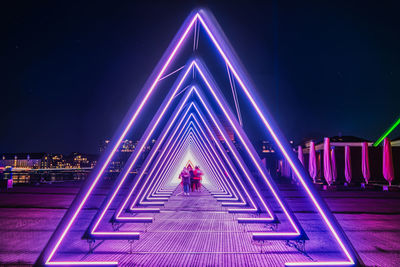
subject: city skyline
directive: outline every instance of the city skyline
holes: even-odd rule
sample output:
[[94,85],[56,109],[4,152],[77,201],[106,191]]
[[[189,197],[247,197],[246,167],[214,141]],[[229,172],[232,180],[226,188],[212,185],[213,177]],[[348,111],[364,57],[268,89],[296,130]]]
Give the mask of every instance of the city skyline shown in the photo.
[[[174,34],[173,30],[182,23],[181,18],[199,2],[189,1],[174,6],[177,17],[163,11],[169,6],[161,2],[157,5],[142,3],[121,3],[110,8],[107,4],[101,2],[94,7],[87,3],[69,7],[36,3],[31,6],[10,6],[6,19],[9,23],[3,67],[9,75],[3,80],[3,129],[0,133],[0,146],[4,152],[47,151],[65,153],[80,151],[87,153],[97,152],[98,141],[105,136],[111,137],[131,104],[159,56]],[[213,10],[221,19],[221,25],[233,25],[225,32],[250,72],[261,97],[286,135],[298,144],[304,138],[321,138],[325,136],[352,135],[374,141],[399,117],[397,101],[400,97],[399,63],[400,53],[397,48],[400,44],[400,39],[395,32],[400,24],[395,13],[398,4],[391,2],[378,6],[366,0],[361,7],[355,3],[338,3],[334,4],[315,2],[299,3],[295,2],[281,3],[274,1],[257,4],[257,9],[239,2],[229,3],[229,13],[225,11],[226,2],[221,1],[217,3],[204,1],[203,5]],[[398,128],[389,136],[394,139],[400,135]],[[149,14],[158,14],[156,23]],[[160,27],[157,21],[167,23],[166,27]],[[242,108],[243,116],[247,117],[246,109]],[[31,138],[23,138],[27,132]],[[145,28],[136,26],[146,24]],[[320,24],[311,23],[318,20]]]

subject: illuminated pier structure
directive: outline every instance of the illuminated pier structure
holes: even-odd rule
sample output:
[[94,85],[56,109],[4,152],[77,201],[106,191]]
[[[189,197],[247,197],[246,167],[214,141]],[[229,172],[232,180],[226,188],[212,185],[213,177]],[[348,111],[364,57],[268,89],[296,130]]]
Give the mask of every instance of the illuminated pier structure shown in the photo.
[[[270,266],[348,266],[361,265],[362,261],[341,227],[313,185],[309,176],[259,98],[253,85],[228,41],[212,14],[206,10],[200,9],[192,12],[185,21],[111,140],[90,176],[82,187],[37,260],[37,265],[153,265],[162,262],[166,265],[232,265],[235,261],[241,265]],[[261,131],[272,142],[276,152],[281,154],[289,164],[298,182],[290,191],[305,202],[298,203],[285,194],[267,171],[245,131],[248,121],[241,116],[239,99],[245,101],[260,126]],[[186,198],[181,194],[178,175],[189,159],[204,170],[203,189]],[[115,179],[107,179],[105,175],[122,143],[127,137],[133,135],[140,136],[139,141]],[[230,88],[233,95],[235,114],[224,93],[224,88]],[[215,66],[219,64],[226,78],[212,74],[208,66]],[[212,47],[208,52],[200,53],[204,44]],[[298,204],[307,211],[304,215],[298,211]],[[214,55],[214,63],[210,63],[210,54]],[[145,255],[140,255],[139,250],[146,251]],[[151,119],[142,123],[147,116]],[[138,167],[136,174],[131,171]],[[146,150],[151,142],[151,150]]]

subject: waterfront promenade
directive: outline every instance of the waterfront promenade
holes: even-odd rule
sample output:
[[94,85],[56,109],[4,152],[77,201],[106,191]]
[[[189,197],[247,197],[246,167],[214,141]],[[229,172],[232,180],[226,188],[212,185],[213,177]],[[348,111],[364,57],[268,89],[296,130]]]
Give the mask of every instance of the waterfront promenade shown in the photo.
[[[135,241],[131,249],[127,241],[112,241],[122,243],[114,250],[107,240],[97,247],[94,254],[87,255],[87,248],[83,247],[75,253],[77,258],[89,259],[96,253],[102,253],[106,256],[109,251],[121,264],[147,266],[156,265],[201,266],[229,266],[242,263],[251,266],[281,265],[287,259],[305,260],[324,254],[316,247],[308,245],[308,257],[280,241],[269,242],[263,245],[252,241],[249,234],[243,227],[232,220],[232,214],[228,214],[208,192],[195,193],[188,197],[182,197],[178,189],[162,209],[161,213],[156,216],[155,222],[147,226],[141,225],[135,229],[143,232],[139,241]],[[0,192],[0,264],[32,265],[36,259],[79,189],[80,184],[56,184],[50,185],[17,187],[8,192]],[[358,191],[321,192],[366,265],[371,266],[395,266],[400,259],[400,192]],[[299,220],[311,220],[303,199],[297,196],[289,187],[284,193],[291,204]],[[312,224],[313,232],[318,233],[318,225]],[[261,226],[253,225],[252,231]]]

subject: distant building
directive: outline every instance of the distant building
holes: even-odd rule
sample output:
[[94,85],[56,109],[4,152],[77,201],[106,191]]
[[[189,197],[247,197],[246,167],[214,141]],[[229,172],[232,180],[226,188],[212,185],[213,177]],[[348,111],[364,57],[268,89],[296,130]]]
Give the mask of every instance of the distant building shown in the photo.
[[[135,142],[131,140],[127,139],[125,140],[123,140],[120,146],[119,152],[133,152],[137,144],[137,141]],[[102,153],[105,151],[111,141],[107,139],[105,140],[100,141],[99,146],[99,152]],[[152,143],[156,142],[154,141],[156,140],[152,140]]]
[[65,168],[66,166],[65,160],[63,155],[61,154],[45,154],[42,159],[41,164],[41,169],[60,168]]
[[5,167],[9,166],[14,168],[31,169],[47,169],[70,168],[90,168],[94,167],[97,161],[97,155],[84,154],[78,153],[73,153],[66,156],[62,154],[40,153],[2,153],[0,160],[0,167]]
[[107,139],[105,140],[101,140],[99,143],[99,152],[102,153],[106,150],[107,147],[110,142],[111,141]]
[[[360,147],[362,142],[367,142],[371,147],[372,143],[372,142],[368,140],[361,138],[353,136],[332,136],[334,137],[330,137],[330,144],[331,146],[340,147],[344,147],[347,145],[351,147]],[[314,141],[316,151],[320,151],[324,149],[324,140],[322,137],[322,139]],[[306,148],[306,149],[309,149],[311,140],[306,140],[302,146]],[[304,151],[308,153],[308,150]]]
[[85,168],[93,168],[97,162],[97,155],[86,154],[78,153],[75,152],[65,157],[64,166],[64,168],[72,168],[76,169]]
[[3,153],[2,155],[1,153],[0,163],[0,167],[5,167],[9,166],[15,168],[30,168],[37,169],[41,167],[42,159],[45,154],[46,153]]
[[400,147],[400,137],[393,139],[391,143],[392,146],[395,147]]
[[259,151],[260,155],[263,155],[267,153],[275,153],[274,147],[273,146],[271,142],[269,141],[264,140],[262,141],[261,142],[261,150]]
[[[124,139],[126,140],[123,140],[119,148],[113,158],[108,168],[109,172],[120,172],[123,168],[124,167],[126,162],[131,154],[135,149],[138,143],[138,141],[133,141],[128,139]],[[106,139],[106,140],[101,141],[99,147],[99,151],[100,153],[104,153],[110,143],[110,140]],[[156,140],[154,138],[149,144],[144,147],[143,152],[147,152],[151,150],[152,146],[155,144]]]

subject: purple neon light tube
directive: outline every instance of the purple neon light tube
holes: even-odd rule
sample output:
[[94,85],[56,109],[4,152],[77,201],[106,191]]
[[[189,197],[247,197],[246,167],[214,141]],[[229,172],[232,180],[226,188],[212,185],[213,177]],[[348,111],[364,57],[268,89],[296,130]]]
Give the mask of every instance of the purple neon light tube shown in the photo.
[[[128,197],[129,198],[132,194],[133,190],[132,189]],[[147,164],[146,166],[143,170],[144,172],[147,168]],[[148,177],[152,176],[152,173],[148,175]],[[133,204],[137,203],[136,202],[135,200]],[[142,187],[141,191],[142,191],[144,187]],[[176,129],[177,129],[180,127],[178,126]],[[167,157],[164,157],[165,160]],[[139,195],[142,193],[137,194]],[[157,149],[158,151],[158,146]],[[165,152],[165,149],[164,150]],[[147,183],[147,180],[146,181]]]
[[[255,207],[255,205],[252,200],[245,187],[241,181],[235,167],[234,167],[227,154],[225,150],[220,143],[215,134],[209,127],[205,121],[203,116],[202,115],[202,114],[198,109],[196,105],[194,105],[194,106],[199,117],[209,133],[212,137],[222,155],[237,179],[245,193],[246,193],[248,199],[252,202],[251,206]],[[194,93],[198,94],[197,89]],[[242,195],[240,199],[244,199]],[[227,169],[225,171],[228,173]],[[240,192],[239,190],[236,191]]]
[[[117,217],[119,217],[119,215],[125,205],[126,205],[128,198],[130,198],[131,194],[132,196],[133,190],[131,190],[130,194],[129,194],[127,199],[125,201],[124,206],[121,206],[123,207],[119,209],[119,212]],[[135,200],[132,206],[137,202]],[[158,148],[159,147],[155,148],[158,149]],[[146,169],[145,167],[144,171]],[[141,193],[137,194],[140,195],[140,194]],[[178,126],[177,129],[179,128]],[[143,190],[143,187],[142,188]]]
[[[236,186],[234,182],[232,181],[233,185],[234,183],[235,188],[239,195],[241,200],[244,201],[244,199],[239,190]],[[219,158],[218,158],[221,165],[224,169],[225,173],[229,174],[228,173],[228,169],[227,171],[221,159]],[[217,153],[211,143],[207,140],[209,145],[216,155],[216,153]],[[203,123],[209,131],[210,134],[213,134],[205,123],[203,119],[202,120]],[[212,135],[213,141],[214,139],[216,144],[217,142],[215,135]],[[199,111],[196,106],[195,106],[197,113],[199,116],[201,115]],[[205,137],[205,135],[206,135],[200,126],[199,128]],[[195,116],[194,119],[198,125],[200,125]],[[245,192],[248,194],[243,185],[244,184],[241,184]],[[220,152],[226,152],[220,148]],[[255,207],[254,203],[251,203],[251,206]],[[219,141],[217,145],[217,146],[220,145]],[[229,176],[230,180],[231,179],[230,176]],[[228,163],[229,165],[231,164],[229,163]],[[251,202],[253,201],[251,200],[250,200]],[[246,202],[242,203],[245,204],[245,203]],[[240,182],[240,179],[239,180]],[[249,195],[248,196],[249,198]]]
[[[357,254],[344,233],[333,217],[329,212],[328,208],[321,198],[317,195],[310,182],[302,177],[307,177],[294,157],[289,151],[287,143],[281,143],[282,137],[277,127],[271,126],[271,119],[267,120],[250,92],[248,88],[252,88],[246,80],[241,78],[246,76],[243,70],[241,71],[240,65],[236,59],[229,44],[223,34],[219,29],[215,21],[212,20],[212,16],[208,14],[202,9],[197,13],[193,13],[184,25],[160,62],[159,66],[149,80],[154,81],[146,95],[142,104],[146,101],[167,67],[174,57],[180,46],[185,39],[194,22],[199,20],[202,24],[210,38],[229,67],[238,82],[263,122],[294,171],[311,199],[348,258],[350,262],[325,262],[325,264],[335,264],[352,265],[356,261],[361,262]],[[96,185],[98,180],[110,161],[120,143],[139,113],[143,105],[140,105],[139,111],[135,113],[133,117],[128,116],[130,120],[127,128],[123,122],[122,127],[125,130],[114,146],[110,146],[111,154],[100,162],[105,164],[100,164],[100,169],[92,184],[87,183],[88,186],[82,189],[83,194],[79,194],[73,204],[71,209],[66,213],[66,223],[60,225],[38,260],[39,263],[54,264],[76,264],[73,262],[50,262],[55,252],[65,236],[91,192]],[[115,262],[95,262],[95,264],[115,264]],[[93,262],[79,262],[79,264],[93,264]],[[302,263],[288,263],[294,265],[302,265]],[[342,242],[342,238],[348,244],[346,245]],[[144,98],[141,97],[138,103]],[[138,105],[133,105],[133,109]],[[116,135],[119,136],[119,130]]]
[[[164,158],[164,162],[166,158],[170,158],[171,157],[167,155],[166,157],[163,157],[162,153],[161,155],[159,156]],[[167,149],[171,152],[170,153],[173,151],[169,149]],[[164,169],[162,168],[158,168],[158,170],[160,169]],[[155,180],[155,179],[156,178],[152,179]],[[161,166],[163,166],[162,164]],[[187,122],[186,123],[187,125]]]
[[[131,207],[132,207],[138,202],[134,201]],[[138,198],[141,194],[140,192],[138,195]],[[145,186],[141,187],[144,188],[144,187]],[[149,176],[150,176],[150,175],[149,174]],[[136,197],[136,199],[137,199],[137,198]],[[142,204],[142,203],[141,202],[141,204]]]
[[[204,141],[203,140],[203,142],[204,142]],[[212,147],[212,146],[211,145],[211,147]],[[222,164],[222,166],[223,166],[223,165]]]
[[[163,162],[165,162],[165,160],[169,157],[167,156],[168,157],[163,157]],[[179,126],[178,127],[179,129]]]
[[[157,178],[153,178],[153,183],[156,179]],[[143,195],[142,200],[144,200],[143,199],[145,195]],[[166,176],[170,175],[168,174],[164,175]],[[149,191],[149,187],[150,188],[149,186],[147,190]],[[169,156],[165,157],[168,158],[169,158]],[[170,164],[171,166],[174,164]],[[140,202],[141,204],[142,202],[143,201]],[[161,168],[162,170],[162,167]],[[153,187],[154,189],[154,186]]]
[[[223,151],[225,150],[221,149],[220,145],[219,148],[222,152]],[[224,167],[224,164],[221,165]],[[216,140],[215,136],[214,139],[215,140]],[[226,168],[225,171],[226,172],[227,172]],[[196,107],[196,109],[197,109],[197,108]],[[206,124],[206,126],[207,126],[207,125]],[[208,129],[209,131],[209,128]],[[211,147],[212,147],[212,146],[211,145]],[[239,179],[239,181],[240,181],[240,180]]]

